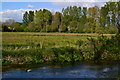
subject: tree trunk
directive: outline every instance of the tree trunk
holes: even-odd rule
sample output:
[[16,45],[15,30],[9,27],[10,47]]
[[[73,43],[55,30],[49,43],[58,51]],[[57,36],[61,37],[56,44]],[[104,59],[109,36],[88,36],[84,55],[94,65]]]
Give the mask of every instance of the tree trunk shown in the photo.
[[118,30],[118,34],[120,34],[120,25],[117,26]]

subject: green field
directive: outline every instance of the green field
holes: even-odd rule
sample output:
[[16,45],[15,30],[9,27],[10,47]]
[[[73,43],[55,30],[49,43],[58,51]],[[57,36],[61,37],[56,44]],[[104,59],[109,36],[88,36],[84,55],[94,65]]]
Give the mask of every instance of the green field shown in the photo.
[[[97,37],[101,35],[97,34],[88,34],[70,33],[38,33],[20,32],[3,32],[2,35],[2,40],[3,50],[2,48],[3,54],[3,63],[21,63],[25,62],[29,63],[32,62],[36,62],[34,63],[53,61],[51,62],[63,61],[61,62],[70,61],[79,61],[84,59],[87,60],[93,60],[94,54],[95,54],[94,47],[92,43],[90,43],[89,39],[97,39]],[[108,54],[110,52],[105,52],[107,51],[103,52],[105,53],[101,59],[106,59],[106,55],[107,57],[109,55],[110,60],[111,58],[112,55],[112,59],[119,59],[119,57],[118,55],[114,54]],[[99,44],[95,44],[99,46],[98,47],[97,49],[99,49],[97,54],[101,52],[98,52],[103,50],[102,49],[103,44],[102,42],[98,45]],[[115,35],[114,34],[104,34],[104,35],[106,39],[112,38],[110,37]],[[117,58],[114,57],[118,56]],[[107,55],[105,54],[107,53]]]
[[[86,41],[88,37],[95,37],[99,35],[100,34],[87,34],[71,33],[37,33],[21,32],[9,32],[11,33],[7,32],[3,32],[2,36],[3,44],[4,45],[12,45],[17,44],[23,46],[21,45],[25,46],[23,45],[28,45],[28,46],[33,43],[38,43],[43,42],[44,44],[48,44],[48,46],[52,45],[57,46],[65,46],[69,44],[74,45],[75,45],[76,41],[78,40],[82,40]],[[103,34],[106,36],[111,36],[115,34],[113,34]]]

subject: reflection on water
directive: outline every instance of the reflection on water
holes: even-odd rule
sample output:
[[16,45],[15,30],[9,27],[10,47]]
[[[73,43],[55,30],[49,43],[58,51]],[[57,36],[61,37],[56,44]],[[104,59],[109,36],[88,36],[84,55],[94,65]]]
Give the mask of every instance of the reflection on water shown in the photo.
[[41,65],[43,66],[36,64],[38,65],[31,66],[32,70],[32,72],[27,72],[26,69],[30,69],[30,65],[28,68],[26,64],[26,66],[27,68],[24,67],[23,69],[22,66],[18,68],[9,70],[2,70],[4,71],[3,74],[3,78],[116,78],[120,75],[119,70],[120,65],[116,64],[118,63],[110,64],[100,64],[88,63],[84,62],[82,63],[72,65],[74,64],[66,66],[61,65],[63,66],[56,66],[58,67],[51,65],[53,66],[47,65]]

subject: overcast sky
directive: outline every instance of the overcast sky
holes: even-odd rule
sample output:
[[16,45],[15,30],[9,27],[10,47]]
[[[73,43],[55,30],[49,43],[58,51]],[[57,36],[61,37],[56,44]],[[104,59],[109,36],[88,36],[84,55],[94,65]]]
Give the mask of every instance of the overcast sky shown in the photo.
[[3,1],[2,2],[2,10],[0,10],[0,15],[2,15],[2,21],[4,21],[8,19],[14,19],[16,21],[22,22],[22,17],[25,11],[34,10],[32,11],[41,9],[45,8],[51,11],[52,12],[59,11],[63,10],[61,9],[64,8],[68,6],[74,6],[74,5],[83,7],[87,7],[100,6],[98,7],[104,6],[105,2],[109,1],[107,0],[29,0],[29,3],[28,0],[17,0],[17,3],[16,0],[5,0]]

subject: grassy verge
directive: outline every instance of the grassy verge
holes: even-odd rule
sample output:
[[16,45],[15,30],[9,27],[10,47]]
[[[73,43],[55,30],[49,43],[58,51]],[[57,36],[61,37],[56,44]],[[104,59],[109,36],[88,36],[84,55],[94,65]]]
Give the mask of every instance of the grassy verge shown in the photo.
[[53,62],[73,62],[85,60],[94,60],[92,61],[101,60],[120,60],[120,36],[118,35],[114,36],[109,34],[110,35],[104,35],[100,36],[96,34],[91,34],[85,35],[70,33],[71,34],[63,33],[49,33],[51,34],[45,33],[7,33],[3,33],[3,44],[2,53],[3,57],[2,62],[7,64],[10,63],[23,63],[34,63]]

